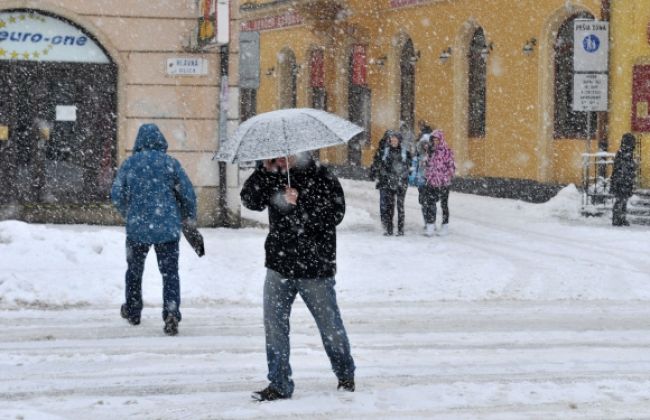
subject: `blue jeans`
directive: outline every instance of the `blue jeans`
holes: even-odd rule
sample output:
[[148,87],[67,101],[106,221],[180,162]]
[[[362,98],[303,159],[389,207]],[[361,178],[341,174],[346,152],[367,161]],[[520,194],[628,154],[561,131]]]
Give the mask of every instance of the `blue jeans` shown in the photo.
[[[164,304],[162,314],[163,320],[167,318],[168,314],[173,314],[180,322],[181,316],[179,309],[180,305],[180,283],[178,271],[179,247],[179,241],[156,244],[153,244],[157,258],[159,270],[162,276],[163,286],[163,300]],[[127,269],[125,281],[126,285],[125,291],[126,305],[129,316],[140,315],[143,306],[142,295],[142,277],[146,257],[152,244],[134,242],[127,239],[126,243]]]
[[289,360],[290,352],[289,334],[290,328],[289,319],[293,302],[298,292],[315,320],[326,352],[329,358],[334,372],[340,381],[354,378],[355,365],[351,355],[350,346],[337,303],[334,287],[335,283],[334,277],[307,279],[289,279],[268,268],[264,288],[264,320],[268,369],[268,379],[275,390],[287,397],[292,395],[294,388]]

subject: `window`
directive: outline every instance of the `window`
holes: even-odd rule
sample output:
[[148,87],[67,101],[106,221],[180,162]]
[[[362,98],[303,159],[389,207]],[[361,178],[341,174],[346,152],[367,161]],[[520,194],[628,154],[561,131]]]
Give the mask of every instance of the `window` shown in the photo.
[[325,73],[324,66],[324,51],[321,49],[313,49],[310,54],[310,77],[311,99],[311,108],[326,110],[327,106],[327,100],[324,77]]
[[415,100],[415,67],[416,57],[413,43],[411,39],[408,39],[403,46],[400,56],[400,126],[405,125],[409,130],[413,131],[415,118],[414,114]]
[[366,131],[352,138],[348,143],[348,164],[351,166],[359,166],[361,163],[363,145],[367,144],[370,133],[370,123],[371,100],[370,91],[367,85],[367,72],[366,49],[365,45],[358,44],[352,46],[348,64],[348,119],[360,126],[364,127]]
[[298,69],[294,52],[290,50],[286,50],[280,53],[279,67],[280,65],[280,108],[295,108],[297,104],[297,75]]
[[486,129],[486,85],[487,57],[486,53],[487,49],[483,28],[477,28],[474,33],[470,45],[468,58],[469,64],[468,99],[468,136],[472,138],[480,138],[485,137]]
[[591,118],[591,128],[589,136],[593,138],[596,128],[596,113],[578,112],[572,110],[574,85],[573,56],[574,48],[573,23],[575,19],[594,19],[589,13],[581,13],[571,17],[565,21],[559,29],[554,48],[555,56],[554,66],[555,70],[554,90],[555,89],[554,138],[587,138],[588,118]]

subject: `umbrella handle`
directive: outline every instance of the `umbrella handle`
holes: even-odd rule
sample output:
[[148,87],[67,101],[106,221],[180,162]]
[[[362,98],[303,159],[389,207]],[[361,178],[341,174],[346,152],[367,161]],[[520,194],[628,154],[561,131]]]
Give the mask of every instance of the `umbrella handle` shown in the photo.
[[289,154],[285,155],[285,160],[287,167],[287,171],[288,187],[291,188],[291,183],[290,172],[288,155]]

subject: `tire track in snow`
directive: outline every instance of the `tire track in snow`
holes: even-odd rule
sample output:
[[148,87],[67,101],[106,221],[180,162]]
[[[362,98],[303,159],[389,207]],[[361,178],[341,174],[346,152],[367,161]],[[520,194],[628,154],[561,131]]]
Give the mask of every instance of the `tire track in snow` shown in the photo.
[[[22,333],[22,327],[9,327],[0,339],[0,360],[4,374],[0,382],[0,398],[9,409],[26,405],[73,418],[111,419],[118,415],[145,418],[350,418],[465,415],[536,412],[545,417],[557,414],[558,406],[570,410],[569,402],[585,412],[603,414],[603,407],[615,406],[622,397],[630,407],[641,407],[650,397],[650,324],[650,309],[639,303],[587,303],[577,308],[568,303],[523,303],[506,301],[495,303],[419,302],[397,311],[403,304],[392,302],[358,305],[346,311],[346,319],[358,368],[358,392],[348,395],[335,392],[335,381],[305,309],[297,305],[293,320],[292,350],[297,388],[293,401],[272,405],[250,405],[248,393],[264,385],[265,367],[262,330],[249,327],[257,320],[256,310],[245,311],[246,316],[226,317],[240,309],[235,305],[218,309],[193,307],[186,312],[187,327],[175,338],[151,335],[153,321],[139,330],[128,326],[110,309],[55,311],[30,311],[30,317],[10,314],[22,324],[41,325],[53,335],[65,330],[71,337],[56,345],[58,340],[37,340]],[[421,392],[438,398],[419,400],[415,408],[404,402]],[[589,389],[587,400],[573,401],[571,395],[582,395]],[[47,357],[51,358],[33,364],[32,356]],[[542,402],[523,388],[544,396]],[[100,330],[90,335],[83,325]],[[125,336],[124,331],[149,334]],[[79,328],[67,329],[66,324],[75,323]],[[604,325],[598,318],[602,316],[609,320]],[[51,332],[48,326],[61,325]]]

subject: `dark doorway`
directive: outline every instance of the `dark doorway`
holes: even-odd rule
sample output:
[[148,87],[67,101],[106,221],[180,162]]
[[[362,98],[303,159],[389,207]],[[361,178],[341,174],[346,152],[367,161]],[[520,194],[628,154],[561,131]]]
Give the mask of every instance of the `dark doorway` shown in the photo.
[[365,131],[359,134],[350,140],[348,144],[348,163],[353,166],[359,166],[361,163],[362,151],[362,147],[368,143],[370,136],[371,94],[370,90],[367,86],[351,85],[349,93],[349,120],[365,129]]
[[471,138],[481,138],[485,137],[486,131],[486,108],[487,56],[488,48],[483,29],[479,27],[475,30],[470,44],[468,57],[469,65],[468,88],[468,136]]
[[12,61],[0,61],[0,94],[3,99],[0,103],[0,126],[8,127],[9,135],[7,141],[0,141],[0,181],[4,187],[0,189],[0,204],[38,204],[42,203],[83,204],[107,201],[115,168],[117,67],[113,64]]

